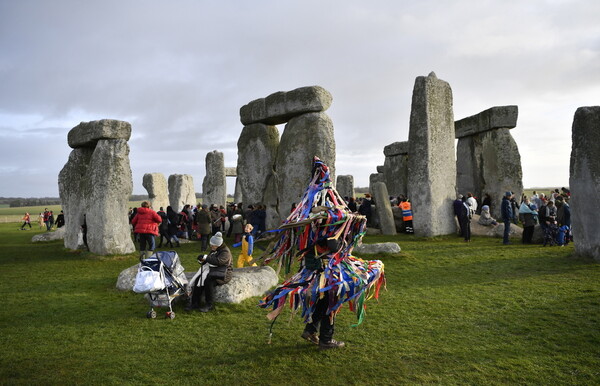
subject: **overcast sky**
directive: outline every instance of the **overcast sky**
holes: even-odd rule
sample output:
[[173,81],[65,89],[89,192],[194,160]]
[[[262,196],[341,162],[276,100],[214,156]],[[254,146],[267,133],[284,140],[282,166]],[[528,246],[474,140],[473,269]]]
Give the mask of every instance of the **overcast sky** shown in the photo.
[[368,186],[369,175],[384,163],[383,146],[407,139],[414,78],[434,72],[452,86],[456,121],[494,106],[519,105],[518,125],[512,131],[522,158],[524,187],[568,185],[572,119],[578,106],[600,105],[600,0],[564,1],[476,0],[364,1],[344,0],[166,1],[92,1],[0,0],[0,196],[41,197],[58,195],[57,177],[68,158],[67,132],[80,122],[109,118],[131,122],[133,135],[129,142],[135,194],[146,194],[142,184],[143,173],[192,174],[197,192],[201,192],[205,155],[212,150],[224,151],[226,167],[237,165],[237,140],[242,129],[238,109],[250,101],[278,91],[288,91],[302,86],[321,85],[333,94],[333,103],[327,112],[334,122],[337,151],[336,174],[354,174],[355,186]]

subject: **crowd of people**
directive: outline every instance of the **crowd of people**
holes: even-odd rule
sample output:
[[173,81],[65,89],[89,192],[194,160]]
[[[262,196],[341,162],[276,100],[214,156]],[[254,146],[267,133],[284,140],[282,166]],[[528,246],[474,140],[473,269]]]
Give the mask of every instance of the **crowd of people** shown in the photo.
[[510,244],[510,236],[511,224],[519,224],[523,227],[522,244],[532,244],[535,226],[539,224],[543,233],[543,246],[566,245],[573,240],[571,229],[571,216],[569,203],[570,191],[564,187],[560,189],[556,189],[548,194],[533,192],[529,198],[524,193],[518,200],[512,192],[507,191],[502,198],[500,209],[501,218],[499,222],[491,216],[492,201],[489,194],[485,194],[480,210],[478,201],[470,192],[465,195],[459,194],[453,204],[454,212],[459,224],[460,234],[467,243],[471,240],[470,224],[474,214],[479,214],[478,224],[485,226],[497,226],[501,221],[504,225],[503,238],[503,244]]
[[[49,210],[45,207],[44,212],[39,213],[38,220],[38,224],[40,229],[46,228],[47,231],[50,231],[55,228],[58,229],[65,225],[64,214],[62,210],[55,218],[53,211]],[[19,229],[22,230],[32,229],[31,221],[31,217],[30,213],[26,212],[22,219],[23,223]],[[30,228],[26,228],[27,225]]]

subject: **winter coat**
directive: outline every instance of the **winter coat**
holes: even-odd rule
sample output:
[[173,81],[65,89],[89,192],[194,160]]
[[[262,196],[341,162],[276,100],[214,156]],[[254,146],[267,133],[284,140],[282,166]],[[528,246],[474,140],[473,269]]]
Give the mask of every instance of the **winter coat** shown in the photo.
[[243,216],[239,213],[234,213],[230,219],[232,228],[232,233],[235,234],[239,234],[243,233],[244,221]]
[[204,209],[200,209],[196,214],[196,221],[198,225],[198,232],[203,235],[210,234],[212,230],[211,221],[211,217],[208,211]]
[[506,196],[502,198],[501,207],[501,213],[503,221],[506,222],[512,221],[513,217],[512,205],[510,199],[509,200]]
[[491,216],[489,209],[489,206],[482,206],[482,209],[478,223],[485,226],[495,225],[495,222],[497,225],[497,221]]
[[137,210],[136,216],[132,219],[132,224],[134,227],[134,233],[144,234],[148,234],[159,235],[158,226],[162,221],[161,217],[153,210],[149,208],[141,207]]
[[233,266],[232,261],[232,256],[230,251],[228,247],[224,244],[223,244],[215,250],[210,252],[207,256],[206,263],[213,265],[210,269],[208,276],[217,278],[217,283],[219,285],[228,283],[231,279]]

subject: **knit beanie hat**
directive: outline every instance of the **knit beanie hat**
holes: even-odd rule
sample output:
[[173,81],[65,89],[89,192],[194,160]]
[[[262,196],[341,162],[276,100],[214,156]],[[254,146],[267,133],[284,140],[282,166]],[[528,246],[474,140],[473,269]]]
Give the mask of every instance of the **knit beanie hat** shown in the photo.
[[217,246],[217,247],[221,246],[223,242],[223,238],[221,232],[217,232],[214,236],[211,237],[210,241],[210,245],[213,246]]

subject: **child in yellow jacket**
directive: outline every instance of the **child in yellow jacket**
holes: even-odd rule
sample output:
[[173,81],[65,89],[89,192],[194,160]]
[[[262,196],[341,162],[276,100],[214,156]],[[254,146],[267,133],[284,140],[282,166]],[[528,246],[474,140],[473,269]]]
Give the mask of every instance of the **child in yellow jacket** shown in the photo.
[[237,264],[237,268],[241,268],[245,266],[243,265],[246,263],[252,266],[257,266],[257,264],[252,262],[253,260],[252,256],[253,248],[253,238],[252,234],[253,226],[250,224],[246,224],[242,237],[242,241],[233,245],[233,247],[237,247],[242,246],[242,250],[238,258]]

